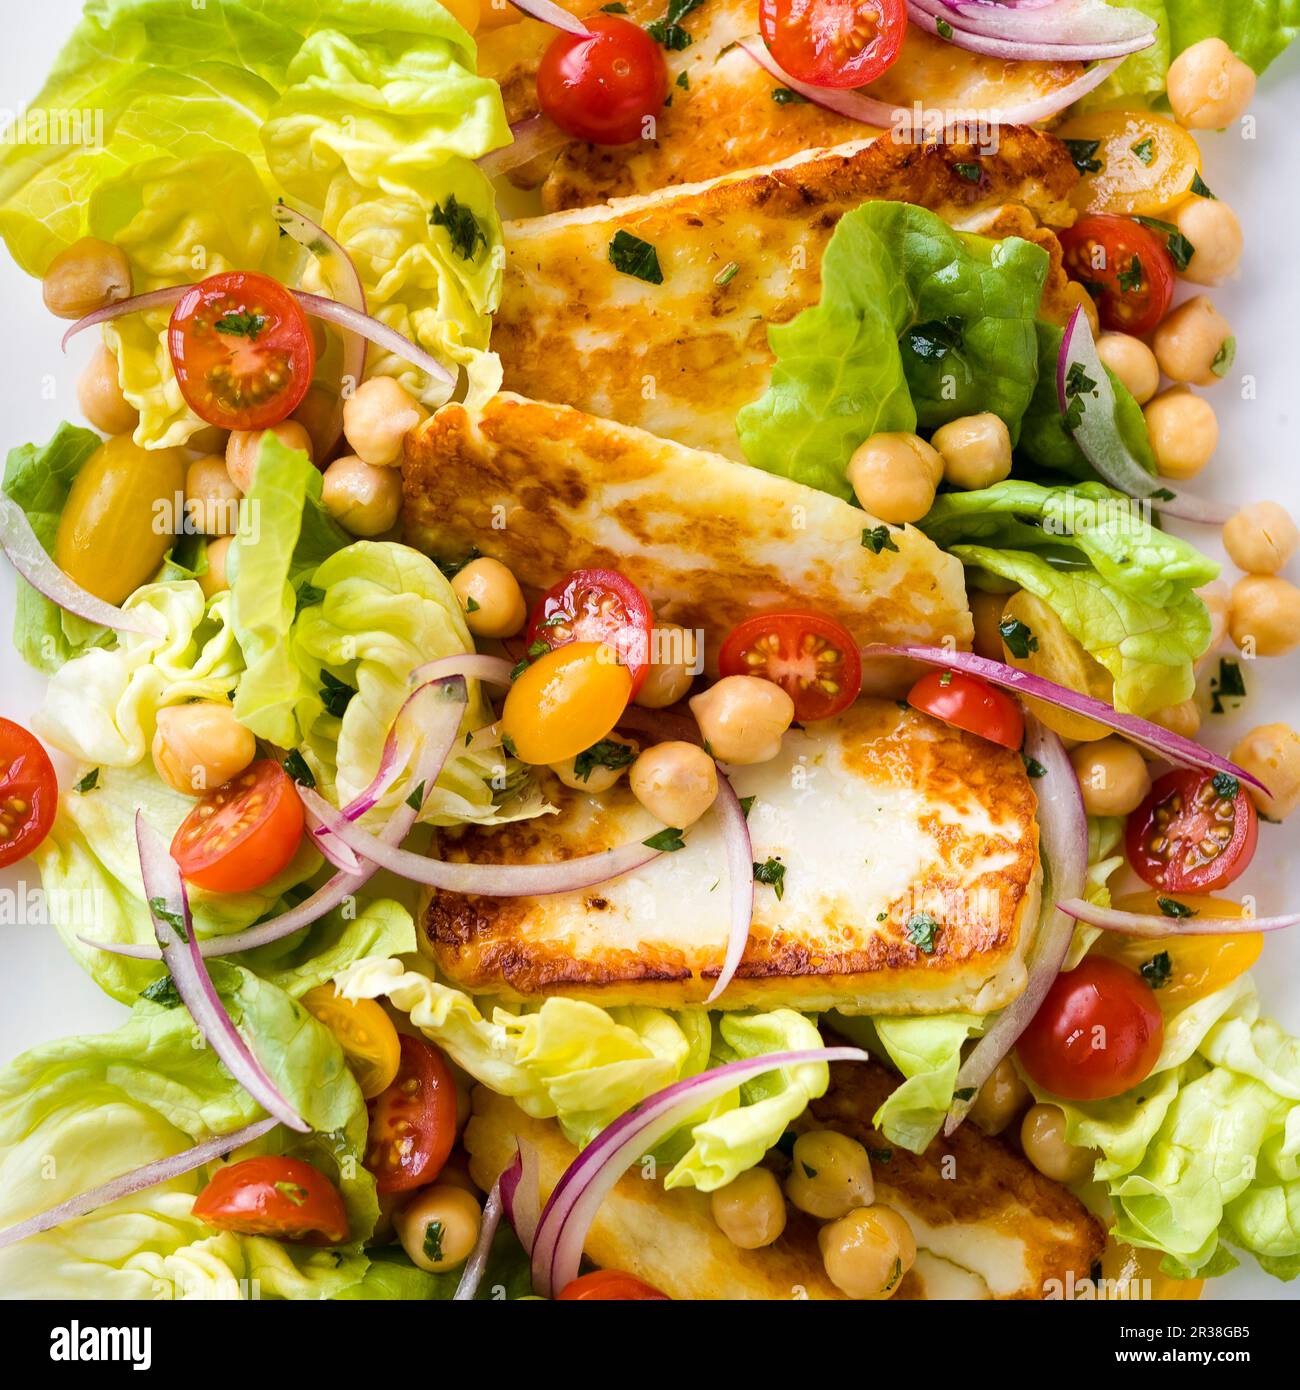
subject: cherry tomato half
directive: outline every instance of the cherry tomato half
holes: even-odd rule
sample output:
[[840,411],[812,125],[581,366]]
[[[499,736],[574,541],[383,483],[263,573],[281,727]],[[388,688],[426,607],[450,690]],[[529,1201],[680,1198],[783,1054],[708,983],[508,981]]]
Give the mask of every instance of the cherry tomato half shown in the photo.
[[1082,217],[1071,227],[1059,233],[1067,273],[1072,279],[1096,288],[1099,317],[1103,328],[1138,335],[1153,330],[1165,316],[1171,302],[1175,277],[1174,265],[1162,237],[1141,224],[1123,217],[1101,214]]
[[343,1201],[334,1184],[309,1162],[283,1156],[263,1156],[240,1161],[218,1170],[193,1204],[193,1214],[212,1227],[253,1235],[263,1235],[318,1245],[340,1244],[348,1238],[348,1221]]
[[253,272],[231,272],[210,277],[189,290],[174,308],[168,332],[168,346],[179,389],[192,410],[209,424],[228,430],[265,429],[286,419],[304,399],[315,371],[316,351],[307,316],[289,291],[275,279]]
[[446,1061],[436,1049],[422,1039],[405,1034],[400,1035],[400,1065],[395,1079],[369,1106],[369,1128],[366,1164],[376,1176],[378,1192],[382,1195],[408,1191],[434,1182],[446,1162],[455,1141],[457,1110],[455,1082]]
[[605,643],[613,648],[632,679],[632,694],[636,695],[649,672],[653,615],[650,604],[636,585],[614,570],[586,569],[573,572],[542,595],[533,608],[527,633],[528,653],[534,659],[548,647],[555,649],[573,642]]
[[266,758],[255,763],[231,781],[205,795],[177,829],[170,850],[186,880],[200,888],[223,893],[245,892],[264,885],[287,867],[299,847],[304,829],[304,812],[291,780],[278,763]]
[[1145,801],[1129,816],[1126,829],[1126,850],[1131,867],[1149,886],[1173,893],[1211,893],[1234,881],[1250,863],[1257,845],[1258,821],[1254,803],[1237,779],[1227,774],[1181,769],[1169,772],[1155,782]]
[[721,676],[756,675],[780,685],[794,701],[795,720],[804,723],[835,716],[854,702],[861,690],[861,663],[858,647],[851,634],[839,622],[815,613],[793,611],[756,616],[739,623],[726,638],[718,655]]
[[1157,1061],[1163,1044],[1163,1019],[1152,990],[1138,974],[1113,961],[1089,955],[1073,970],[1059,975],[1016,1045],[1019,1061],[1034,1083],[1067,1100],[1084,1101],[1106,1099],[1123,1093],[1146,1078]]
[[57,778],[52,763],[39,741],[23,727],[7,719],[0,718],[0,868],[13,864],[31,853],[47,837],[55,816],[58,802]]
[[349,1000],[340,995],[332,983],[315,987],[302,996],[302,1005],[334,1035],[344,1054],[345,1060],[366,1099],[376,1098],[393,1082],[400,1065],[399,1036],[385,1011],[376,1001],[368,999]]
[[600,1270],[578,1277],[565,1286],[557,1296],[559,1301],[671,1301],[666,1294],[629,1274],[614,1270]]
[[935,670],[926,674],[910,690],[907,700],[912,707],[1006,748],[1020,749],[1024,737],[1023,713],[1013,699],[981,679],[958,672]]
[[763,40],[780,66],[794,79],[825,88],[855,88],[873,81],[896,61],[907,31],[907,11],[903,0],[761,0],[759,19]]
[[612,15],[596,15],[585,20],[588,36],[562,32],[553,39],[542,58],[537,77],[538,102],[543,112],[568,135],[600,145],[623,145],[642,137],[645,118],[661,114],[668,87],[667,71],[659,45],[637,23]]

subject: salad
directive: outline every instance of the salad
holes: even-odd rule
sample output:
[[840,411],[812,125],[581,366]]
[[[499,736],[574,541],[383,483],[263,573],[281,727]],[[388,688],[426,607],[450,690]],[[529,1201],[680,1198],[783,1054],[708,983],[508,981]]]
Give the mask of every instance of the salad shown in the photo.
[[[0,1289],[23,1297],[452,1300],[1199,1298],[1205,1281],[1249,1260],[1282,1281],[1300,1274],[1300,1043],[1263,1014],[1251,971],[1298,914],[1233,889],[1257,853],[1285,854],[1300,793],[1300,733],[1275,722],[1219,749],[1202,716],[1245,697],[1241,666],[1300,646],[1300,589],[1285,576],[1300,530],[1278,502],[1216,503],[1196,488],[1219,443],[1214,396],[1232,390],[1237,342],[1213,289],[1238,271],[1244,231],[1204,174],[1196,135],[1246,122],[1258,77],[1295,34],[1283,7],[1202,0],[799,0],[445,0],[89,0],[77,27],[0,161],[0,237],[56,317],[97,344],[77,388],[80,417],[10,451],[0,486],[0,544],[18,578],[13,645],[49,682],[30,726],[0,718],[0,864],[36,867],[52,937],[124,1012],[115,1031],[35,1046],[0,1071]],[[1235,578],[1165,524],[1223,539]]]

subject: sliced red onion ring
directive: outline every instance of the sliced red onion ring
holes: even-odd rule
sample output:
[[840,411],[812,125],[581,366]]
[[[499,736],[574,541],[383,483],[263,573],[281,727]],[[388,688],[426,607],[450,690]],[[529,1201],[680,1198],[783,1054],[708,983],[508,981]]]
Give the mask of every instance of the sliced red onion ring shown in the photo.
[[415,669],[411,676],[412,683],[422,683],[456,675],[479,680],[508,689],[512,683],[513,664],[503,658],[470,652],[437,659]]
[[515,7],[525,14],[553,27],[575,35],[587,36],[590,32],[582,21],[552,0],[511,0]]
[[403,359],[435,379],[450,385],[456,380],[455,375],[444,365],[418,345],[378,319],[333,300],[293,289],[294,297],[309,314],[360,336],[375,344],[385,351]]
[[23,509],[10,498],[0,492],[0,545],[15,570],[32,588],[59,607],[91,623],[118,631],[160,638],[164,633],[161,621],[146,610],[132,613],[101,600],[76,584],[54,561],[37,538]]
[[193,282],[153,291],[125,299],[97,310],[77,321],[66,332],[61,343],[64,352],[72,339],[88,329],[121,317],[161,307],[173,307],[193,286]]
[[310,788],[297,788],[306,809],[318,817],[324,826],[363,858],[406,879],[453,893],[499,897],[547,896],[593,887],[642,867],[663,853],[639,841],[613,849],[552,864],[524,865],[457,863],[434,859],[392,846],[354,824]]
[[135,824],[143,886],[163,958],[182,1001],[186,1005],[200,1033],[232,1076],[271,1116],[292,1129],[306,1133],[312,1128],[283,1096],[237,1030],[211,980],[197,942],[183,879],[162,838],[147,823],[142,812],[137,811]]
[[481,171],[489,178],[495,178],[572,142],[573,137],[567,134],[544,114],[539,114],[511,125],[512,143],[480,157],[476,162]]
[[124,1198],[187,1174],[267,1133],[280,1122],[273,1117],[267,1117],[235,1131],[216,1136],[176,1155],[148,1164],[70,1199],[36,1216],[0,1232],[0,1250]]
[[748,941],[753,912],[755,887],[752,843],[744,810],[730,781],[718,767],[718,792],[716,806],[722,829],[731,891],[731,922],[724,964],[706,1003],[711,1004],[726,990],[741,963]]
[[1056,904],[1057,897],[1075,898],[1081,896],[1086,883],[1088,851],[1087,817],[1076,773],[1060,738],[1033,717],[1026,715],[1025,752],[1046,770],[1035,782],[1043,873],[1043,904],[1028,961],[1028,979],[1023,993],[1000,1013],[961,1064],[954,1085],[955,1096],[943,1129],[949,1137],[960,1125],[976,1099],[978,1091],[1029,1024],[1061,970],[1073,938],[1074,922]]
[[1152,939],[1204,935],[1241,935],[1284,930],[1300,924],[1300,914],[1256,918],[1180,917],[1128,912],[1096,906],[1076,896],[1057,903],[1059,910],[1077,921],[1119,934]]
[[971,653],[926,646],[902,646],[874,644],[861,648],[862,657],[905,657],[935,666],[961,671],[1026,697],[1040,700],[1108,726],[1151,752],[1178,765],[1216,772],[1225,772],[1267,793],[1269,789],[1249,772],[1196,743],[1137,716],[1118,713],[1109,704],[1061,686],[1051,680]]
[[[1088,319],[1081,306],[1076,307],[1065,330],[1057,362],[1057,388],[1059,405],[1064,418],[1074,400],[1083,407],[1071,435],[1095,470],[1106,482],[1131,498],[1151,502],[1160,512],[1191,521],[1222,525],[1234,515],[1236,508],[1166,486],[1170,480],[1152,477],[1128,447],[1115,424],[1116,401],[1112,385],[1098,354]],[[1093,390],[1069,392],[1070,375],[1077,371],[1093,384]]]
[[531,1255],[538,1223],[541,1214],[540,1179],[540,1163],[537,1151],[527,1140],[517,1139],[518,1148],[514,1159],[500,1177],[501,1190],[504,1211],[524,1249]]
[[711,1101],[753,1078],[776,1069],[812,1063],[871,1060],[867,1051],[847,1046],[769,1054],[726,1064],[680,1081],[654,1094],[610,1124],[579,1155],[560,1178],[548,1199],[537,1227],[531,1253],[534,1292],[551,1298],[578,1275],[586,1236],[602,1202],[627,1169],[679,1125]]
[[453,1301],[472,1301],[476,1296],[485,1273],[494,1240],[502,1214],[501,1178],[497,1179],[489,1193],[483,1209],[479,1234],[475,1247],[465,1267],[453,1296]]
[[314,816],[307,814],[306,819],[307,830],[312,833],[315,846],[328,862],[341,871],[351,875],[359,874],[362,870],[362,863],[350,849],[327,831]]
[[[1102,0],[1063,0],[1025,12],[1008,5],[962,5],[943,0],[908,0],[909,19],[917,26],[971,52],[1014,61],[1091,61],[1131,54],[1155,43],[1156,22],[1137,11],[1112,8]],[[1119,18],[1120,24],[1103,23],[1110,14]]]

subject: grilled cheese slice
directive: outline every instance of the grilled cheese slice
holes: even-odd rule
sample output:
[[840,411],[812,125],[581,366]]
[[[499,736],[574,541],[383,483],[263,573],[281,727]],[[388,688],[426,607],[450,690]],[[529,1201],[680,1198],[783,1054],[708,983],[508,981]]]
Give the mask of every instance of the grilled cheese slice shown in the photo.
[[[735,978],[712,1008],[772,1007],[884,1014],[995,1010],[1020,994],[1041,896],[1034,794],[1020,756],[886,700],[862,699],[841,715],[788,733],[776,759],[729,773],[738,795],[753,798],[748,819],[755,863],[775,862],[785,869],[780,888],[758,885],[748,944]],[[686,834],[685,847],[595,889],[531,899],[480,898],[438,892],[422,914],[422,944],[445,977],[469,991],[525,1001],[556,993],[609,1005],[697,1005],[707,997],[723,963],[730,916],[724,850],[716,817],[707,816]],[[645,839],[661,828],[639,804],[624,780],[599,797],[547,784],[560,814],[497,828],[458,828],[441,836],[440,855],[459,861],[521,863],[558,861]]]
[[[767,331],[820,301],[822,255],[840,217],[865,201],[883,199],[920,203],[958,227],[997,239],[1016,234],[1042,244],[1052,258],[1040,313],[1063,323],[1078,300],[1062,269],[1060,243],[1038,221],[1072,221],[1067,196],[1079,177],[1060,142],[1040,132],[1014,127],[1002,130],[998,152],[982,160],[978,185],[958,173],[975,155],[970,145],[907,147],[881,142],[804,153],[779,165],[733,177],[506,224],[506,270],[491,345],[501,358],[506,389],[540,400],[565,404],[744,462],[735,426],[736,413],[767,390],[775,362]],[[614,269],[608,247],[620,230],[654,246],[664,281],[654,285]]]
[[[878,1155],[873,1167],[876,1200],[897,1210],[911,1225],[918,1247],[917,1259],[893,1297],[908,1300],[1044,1299],[1050,1280],[1086,1279],[1105,1242],[1100,1226],[1071,1194],[1042,1176],[1006,1145],[966,1124],[949,1140],[936,1140],[923,1156],[900,1151],[870,1127],[870,1116],[900,1079],[876,1063],[834,1063],[830,1091],[801,1118],[799,1128],[832,1128],[858,1139]],[[630,1272],[678,1300],[842,1300],[845,1296],[827,1279],[817,1244],[818,1223],[791,1208],[784,1235],[767,1248],[746,1252],[732,1245],[713,1222],[707,1196],[687,1187],[666,1191],[636,1167],[619,1181],[598,1210],[584,1249],[598,1266]],[[474,1180],[486,1189],[513,1159],[519,1139],[532,1145],[538,1154],[542,1195],[547,1195],[576,1154],[554,1121],[527,1117],[512,1101],[479,1087],[473,1093],[473,1115],[464,1134]]]

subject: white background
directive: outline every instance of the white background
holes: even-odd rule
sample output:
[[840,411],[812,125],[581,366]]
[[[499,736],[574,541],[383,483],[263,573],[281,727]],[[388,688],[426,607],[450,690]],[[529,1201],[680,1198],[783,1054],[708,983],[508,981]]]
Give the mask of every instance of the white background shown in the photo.
[[[1219,454],[1195,486],[1206,494],[1232,500],[1278,499],[1300,518],[1300,458],[1296,434],[1300,411],[1300,280],[1295,249],[1300,231],[1300,163],[1295,154],[1294,112],[1300,96],[1300,51],[1293,49],[1265,77],[1252,110],[1258,124],[1250,141],[1237,131],[1201,137],[1208,185],[1238,211],[1246,231],[1246,253],[1239,279],[1213,294],[1237,333],[1239,348],[1233,375],[1212,393],[1223,431]],[[92,344],[79,342],[65,359],[58,349],[62,326],[44,312],[38,284],[19,273],[0,246],[0,449],[48,438],[62,418],[77,418],[74,380]],[[41,1040],[112,1028],[124,1014],[70,960],[52,929],[3,925],[0,929],[0,1063]],[[35,95],[43,75],[79,15],[79,0],[50,0],[20,5],[8,0],[4,43],[0,47],[0,106],[11,111]],[[1201,738],[1223,751],[1248,727],[1280,718],[1300,726],[1300,658],[1293,656],[1244,667],[1250,697],[1237,715],[1207,719]],[[1257,895],[1262,913],[1294,910],[1300,898],[1299,814],[1287,827],[1262,826],[1256,863],[1237,887]],[[1300,1032],[1300,938],[1300,932],[1269,940],[1257,974],[1266,1006],[1294,1032]],[[23,722],[40,699],[43,680],[23,665],[6,639],[12,622],[14,578],[0,561],[0,713]],[[1295,1291],[1249,1268],[1210,1285],[1217,1297],[1286,1298]],[[1184,532],[1221,559],[1217,536],[1206,527]],[[0,875],[4,888],[35,878],[34,871],[22,865]],[[1256,399],[1241,399],[1240,377],[1254,378]],[[1300,580],[1297,560],[1288,575]]]

